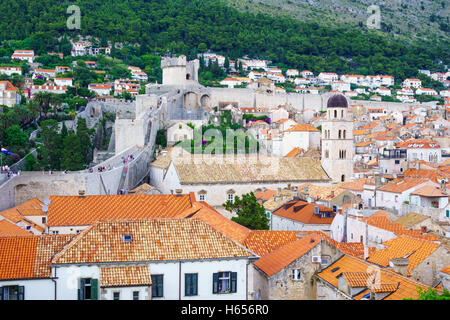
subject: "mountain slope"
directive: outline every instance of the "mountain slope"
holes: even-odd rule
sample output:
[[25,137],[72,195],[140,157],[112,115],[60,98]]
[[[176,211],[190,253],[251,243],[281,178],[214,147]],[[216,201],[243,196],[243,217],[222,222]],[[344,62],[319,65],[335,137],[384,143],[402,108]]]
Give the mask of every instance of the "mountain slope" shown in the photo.
[[411,38],[413,36],[420,38],[438,38],[448,37],[449,28],[450,4],[448,0],[376,0],[226,0],[230,5],[239,9],[270,14],[275,16],[286,15],[298,20],[308,22],[315,22],[326,25],[343,25],[348,27],[365,28],[367,19],[371,14],[367,13],[368,7],[374,4],[380,6],[381,27],[384,32]]

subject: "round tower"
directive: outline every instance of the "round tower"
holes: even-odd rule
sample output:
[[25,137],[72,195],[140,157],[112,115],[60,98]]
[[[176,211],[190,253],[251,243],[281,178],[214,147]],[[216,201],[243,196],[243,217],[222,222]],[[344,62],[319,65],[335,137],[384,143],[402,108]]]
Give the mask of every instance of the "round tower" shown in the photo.
[[164,58],[161,60],[162,76],[162,85],[184,85],[186,82],[187,73],[186,72],[187,61],[186,56],[180,55],[179,57],[171,58]]
[[329,98],[327,103],[326,118],[322,123],[322,166],[333,182],[343,182],[348,181],[352,178],[353,170],[354,144],[353,137],[353,124],[348,114],[348,103],[346,97],[340,94],[336,94]]

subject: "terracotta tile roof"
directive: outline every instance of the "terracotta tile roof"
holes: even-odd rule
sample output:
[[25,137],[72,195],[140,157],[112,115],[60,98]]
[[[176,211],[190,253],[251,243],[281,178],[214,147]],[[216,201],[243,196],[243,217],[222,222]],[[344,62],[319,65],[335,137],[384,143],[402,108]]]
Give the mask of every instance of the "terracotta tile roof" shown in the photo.
[[354,130],[353,133],[354,136],[365,135],[367,135],[369,132],[366,130]]
[[30,232],[29,232],[14,224],[5,219],[0,221],[0,236],[11,236],[26,235],[30,235]]
[[382,243],[388,247],[378,250],[369,256],[368,261],[383,267],[389,267],[390,259],[407,257],[410,260],[407,268],[408,276],[411,275],[411,271],[436,250],[438,249],[440,245],[429,241],[404,236],[399,237]]
[[427,181],[422,179],[416,179],[408,178],[400,179],[400,178],[392,181],[382,186],[377,188],[377,190],[381,191],[385,191],[395,193],[401,193],[419,185]]
[[152,283],[149,268],[146,266],[127,266],[123,267],[104,267],[100,268],[100,287],[115,287],[138,286],[150,286]]
[[298,240],[298,238],[295,231],[286,231],[264,230],[252,230],[247,237],[241,244],[242,244],[250,250],[260,256],[263,256],[273,251],[290,243],[294,242]]
[[369,273],[363,272],[343,272],[342,275],[345,279],[347,283],[350,287],[366,287],[367,285],[367,280],[369,279],[370,275]]
[[436,186],[427,185],[411,193],[413,195],[417,195],[427,197],[448,197],[448,195],[446,192],[444,193],[441,188],[442,187]]
[[363,141],[358,143],[354,146],[359,147],[363,147],[368,146],[372,144],[375,144],[375,141]]
[[430,233],[424,233],[419,230],[409,230],[399,223],[391,222],[388,218],[389,212],[384,212],[387,214],[381,215],[376,213],[384,213],[381,210],[369,217],[365,217],[361,220],[367,221],[367,224],[372,226],[392,232],[398,236],[405,235],[415,238],[428,240],[431,241],[438,241],[439,237],[437,235]]
[[450,172],[445,172],[445,170],[441,169],[437,170],[427,169],[417,169],[409,168],[411,169],[407,169],[404,173],[404,176],[408,178],[414,178],[430,180],[437,183],[440,183],[442,179],[450,179]]
[[51,258],[72,238],[72,235],[42,235],[38,236],[32,235],[26,236],[6,236],[0,237],[0,280],[19,279],[49,278],[51,274],[50,263]]
[[302,151],[304,150],[301,148],[296,148],[298,147],[294,148],[291,151],[285,155],[285,157],[295,157],[300,154],[301,150]]
[[438,149],[441,147],[435,142],[424,139],[412,139],[406,141],[400,142],[396,144],[396,147],[401,148],[411,148],[418,149],[416,148],[425,149]]
[[[131,262],[156,261],[193,260],[250,257],[253,256],[250,252],[223,235],[204,222],[197,219],[154,219],[152,220],[121,220],[98,222],[79,234],[60,252],[52,260],[52,264],[93,263]],[[124,241],[124,236],[132,237],[129,242]]]
[[15,207],[23,216],[42,216],[46,215],[46,213],[42,211],[42,207],[46,205],[38,199],[34,198],[22,204]]
[[224,235],[232,240],[242,244],[251,232],[251,230],[225,217],[214,209],[208,205],[204,202],[195,202],[195,208],[198,204],[198,209],[191,215],[185,218],[197,219],[202,221],[206,223],[217,231]]
[[[417,286],[425,290],[429,287],[423,284],[406,277],[404,277],[389,270],[383,269],[378,269],[376,276],[371,276],[378,280],[374,286],[374,292],[393,292],[387,295],[383,300],[399,300],[411,298],[417,299],[419,295],[417,291]],[[363,260],[346,255],[341,258],[320,272],[317,276],[333,287],[338,288],[338,277],[344,273],[365,273],[372,274],[374,269],[377,270],[375,266]],[[355,299],[360,299],[366,294],[371,291],[366,290],[352,298]]]
[[192,155],[189,157],[180,157],[172,159],[181,183],[182,184],[200,183],[204,184],[229,183],[269,182],[278,181],[292,182],[317,181],[329,181],[330,179],[322,167],[321,162],[317,159],[304,157],[282,158],[260,155],[254,155],[246,156],[242,155],[236,156],[232,159],[228,156],[210,155]]
[[311,125],[305,124],[297,124],[299,125],[294,125],[290,128],[284,131],[285,132],[303,131],[314,132],[319,132],[321,131]]
[[340,187],[341,189],[345,189],[355,191],[362,191],[364,190],[364,186],[372,181],[372,179],[366,178],[361,178],[359,179],[341,184]]
[[[286,203],[280,208],[272,213],[272,214],[307,224],[331,224],[334,218],[334,214],[330,208],[312,203],[309,203],[305,201],[297,201],[293,200]],[[314,207],[318,207],[321,214],[323,212],[330,215],[330,217],[321,218],[321,217],[314,213]]]
[[345,190],[341,188],[341,184],[336,184],[328,186],[320,186],[312,184],[306,183],[308,184],[302,184],[297,187],[297,188],[300,193],[304,193],[304,190],[306,186],[308,189],[308,195],[312,198],[320,200],[328,201],[333,199],[340,195],[341,194],[346,191],[347,190]]
[[261,200],[266,201],[270,199],[275,195],[277,194],[277,191],[275,190],[267,189],[266,191],[262,192],[258,192],[254,193],[255,197],[259,200]]
[[195,197],[193,193],[188,195],[185,194],[180,196],[174,195],[103,195],[79,197],[80,196],[51,196],[48,212],[47,226],[81,226],[90,225],[94,222],[99,220],[120,219],[138,219],[161,218],[171,218],[192,207],[191,202]]
[[[338,249],[343,253],[356,257],[360,258],[364,258],[364,244],[360,242],[339,242],[331,238],[331,237],[320,231],[309,231],[306,233],[313,234],[319,236],[330,244]],[[368,253],[369,255],[377,249],[374,247],[368,247]]]
[[315,236],[311,235],[290,243],[262,257],[253,264],[270,277],[283,269],[291,263],[310,251],[313,248],[319,244],[321,240],[320,237]]
[[445,267],[439,272],[442,272],[450,275],[450,265],[449,265]]
[[[42,210],[38,208],[40,201],[36,199],[31,200],[26,202],[18,206],[0,212],[0,216],[2,216],[11,222],[17,224],[20,222],[25,224],[31,227],[40,232],[44,232],[44,228],[38,225],[24,216],[26,214],[27,216],[46,215]],[[24,213],[24,215],[21,214]]]

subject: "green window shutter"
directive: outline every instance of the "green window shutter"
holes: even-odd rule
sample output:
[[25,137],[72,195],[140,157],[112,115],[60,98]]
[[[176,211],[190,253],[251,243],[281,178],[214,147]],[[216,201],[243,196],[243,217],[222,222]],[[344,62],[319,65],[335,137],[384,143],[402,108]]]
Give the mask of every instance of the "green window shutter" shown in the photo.
[[4,291],[3,287],[0,287],[0,301],[3,300],[3,289]]
[[78,299],[80,300],[84,300],[85,284],[85,279],[81,278],[83,279],[80,279],[80,288],[78,292],[79,293],[78,295]]
[[18,289],[18,300],[26,300],[24,299],[25,295],[25,287],[23,286],[19,286]]
[[185,274],[185,296],[190,296],[191,290],[190,286],[191,282],[190,276],[192,275],[189,274]]
[[98,279],[91,279],[91,300],[98,300]]
[[237,272],[231,272],[231,293],[235,293],[237,289]]
[[193,295],[198,295],[198,274],[193,274],[193,281],[192,285],[193,291]]
[[163,275],[152,275],[152,297],[163,297]]
[[450,217],[450,210],[446,210],[446,217]]
[[218,292],[218,288],[219,278],[219,274],[217,273],[213,273],[213,294],[219,293]]

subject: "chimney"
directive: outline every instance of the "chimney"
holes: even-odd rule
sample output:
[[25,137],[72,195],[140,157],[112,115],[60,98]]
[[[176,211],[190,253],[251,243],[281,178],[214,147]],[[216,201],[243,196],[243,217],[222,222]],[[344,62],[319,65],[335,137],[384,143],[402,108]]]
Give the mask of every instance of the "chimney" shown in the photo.
[[335,194],[334,190],[332,190],[331,193],[331,198],[334,198]]
[[409,263],[409,259],[407,258],[393,258],[395,259],[391,259],[391,264],[393,267],[394,272],[395,272],[402,275],[406,277],[407,275],[407,268]]
[[179,197],[182,195],[182,189],[176,189],[175,192],[176,192],[176,196]]
[[78,192],[79,198],[85,198],[85,190],[79,190]]
[[291,188],[291,184],[288,184],[287,187],[288,190],[292,189]]
[[427,227],[425,226],[421,226],[421,232],[423,233],[427,233]]

